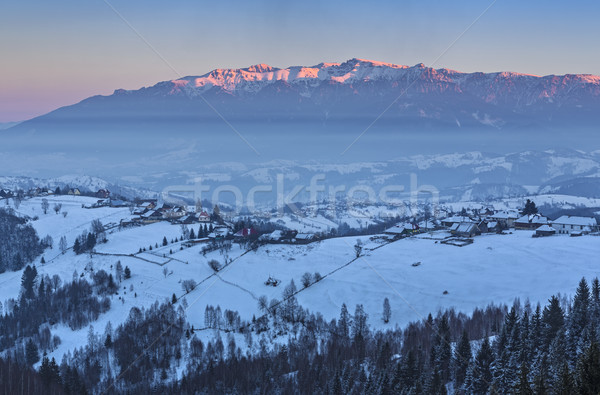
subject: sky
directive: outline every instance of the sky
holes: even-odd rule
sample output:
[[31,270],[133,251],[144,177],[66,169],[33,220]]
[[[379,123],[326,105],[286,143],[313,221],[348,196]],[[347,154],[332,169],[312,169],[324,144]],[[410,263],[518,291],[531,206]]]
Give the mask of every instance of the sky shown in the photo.
[[407,65],[420,63],[437,68],[444,67],[466,72],[514,71],[539,75],[578,73],[600,74],[600,53],[598,49],[600,1],[575,0],[568,3],[549,0],[498,0],[438,1],[426,0],[360,1],[350,0],[287,2],[279,0],[168,1],[146,0],[25,0],[15,1],[3,0],[0,5],[0,122],[25,120],[98,94],[107,95],[118,89],[134,89],[183,76],[204,74],[216,68],[239,68],[261,63],[282,67],[344,61],[356,57]]

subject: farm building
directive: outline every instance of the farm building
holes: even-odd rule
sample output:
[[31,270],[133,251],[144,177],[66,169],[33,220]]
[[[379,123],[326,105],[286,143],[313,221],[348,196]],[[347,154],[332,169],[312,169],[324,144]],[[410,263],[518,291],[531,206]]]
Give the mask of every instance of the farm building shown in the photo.
[[467,222],[465,223],[457,224],[451,228],[451,234],[462,237],[471,237],[482,234],[478,226],[474,223]]
[[516,220],[514,224],[515,229],[519,229],[530,230],[536,229],[543,225],[547,224],[549,223],[549,219],[539,214],[534,214],[532,215],[525,215]]
[[557,232],[554,228],[547,224],[546,224],[537,228],[535,232],[535,236],[538,237],[552,236]]

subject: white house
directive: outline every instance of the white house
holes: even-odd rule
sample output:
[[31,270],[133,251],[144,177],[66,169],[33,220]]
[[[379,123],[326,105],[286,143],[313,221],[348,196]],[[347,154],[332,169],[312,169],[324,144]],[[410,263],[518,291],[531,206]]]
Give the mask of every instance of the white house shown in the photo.
[[566,215],[552,221],[552,226],[558,234],[583,234],[588,233],[594,230],[598,226],[596,219],[592,217],[588,217],[570,216]]

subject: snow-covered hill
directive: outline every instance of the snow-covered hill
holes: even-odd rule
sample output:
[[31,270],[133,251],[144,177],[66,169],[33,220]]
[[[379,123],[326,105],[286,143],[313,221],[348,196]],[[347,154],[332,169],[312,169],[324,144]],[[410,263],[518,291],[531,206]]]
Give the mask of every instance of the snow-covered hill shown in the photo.
[[[454,307],[458,310],[467,312],[490,303],[511,303],[514,297],[533,303],[544,302],[555,292],[571,293],[574,285],[583,275],[589,279],[597,276],[596,260],[600,241],[597,236],[532,238],[532,231],[515,231],[511,234],[479,236],[473,244],[461,248],[439,243],[444,233],[428,233],[386,244],[380,240],[362,237],[364,256],[355,260],[354,246],[357,238],[337,238],[302,246],[294,245],[266,245],[253,252],[246,252],[236,244],[224,255],[217,251],[201,255],[202,245],[181,249],[181,243],[160,244],[165,236],[169,241],[181,235],[181,227],[166,223],[158,223],[146,226],[122,229],[115,228],[108,232],[108,243],[97,245],[95,254],[76,255],[71,251],[61,254],[57,247],[44,253],[46,264],[36,263],[39,274],[58,275],[65,281],[72,279],[75,272],[87,278],[100,269],[113,273],[117,260],[131,269],[132,277],[121,282],[119,294],[112,296],[111,309],[91,325],[100,332],[110,320],[114,327],[126,319],[132,307],[150,306],[156,301],[171,300],[173,294],[186,300],[188,321],[197,328],[203,328],[205,305],[211,305],[238,311],[244,320],[261,315],[257,299],[264,294],[268,299],[281,298],[283,287],[293,279],[299,288],[303,273],[320,273],[325,279],[300,291],[297,297],[302,305],[331,319],[337,316],[343,302],[350,306],[361,302],[369,316],[369,323],[375,327],[402,325],[422,318],[442,308]],[[50,204],[59,199],[68,215],[42,214],[39,199],[24,200],[18,211],[24,214],[40,216],[32,223],[41,235],[51,234],[56,242],[63,235],[71,245],[76,236],[89,227],[93,219],[99,219],[105,223],[115,223],[129,215],[128,209],[83,209],[82,205],[90,202],[91,198],[75,197],[50,197]],[[62,354],[86,344],[88,328],[73,331],[62,325],[54,325],[51,331],[61,337],[62,343],[51,355],[59,360]],[[21,272],[0,273],[0,302],[19,296]],[[382,301],[388,297],[392,307],[391,324],[385,324],[381,321]],[[215,276],[207,264],[210,259],[230,263]],[[193,279],[200,285],[190,293],[184,296],[182,280]],[[270,275],[282,281],[282,286],[272,287],[263,284]],[[139,253],[139,248],[158,245],[155,249]],[[200,336],[213,336],[212,331]]]
[[62,189],[66,187],[77,188],[81,191],[94,193],[101,189],[106,189],[116,196],[121,196],[132,199],[137,197],[142,198],[151,198],[156,196],[156,192],[140,187],[134,187],[124,184],[113,183],[97,177],[82,175],[65,175],[60,177],[44,179],[34,177],[16,176],[0,176],[0,189],[7,189],[13,191],[22,190],[26,193],[29,189],[42,188],[49,188],[54,191],[58,186]]

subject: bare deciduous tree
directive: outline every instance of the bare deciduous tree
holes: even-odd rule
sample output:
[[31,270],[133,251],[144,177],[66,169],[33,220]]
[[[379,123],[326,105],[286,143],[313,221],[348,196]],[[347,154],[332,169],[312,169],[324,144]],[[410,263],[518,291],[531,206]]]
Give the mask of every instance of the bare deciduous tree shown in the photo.
[[196,281],[192,279],[187,279],[189,280],[184,280],[182,283],[182,287],[185,292],[188,293],[195,289],[195,288],[197,285]]
[[362,242],[360,239],[357,239],[356,243],[354,246],[356,257],[356,258],[360,257],[360,256],[362,252],[363,247]]
[[65,236],[62,236],[59,241],[59,248],[62,254],[65,254],[68,249],[67,241]]
[[216,272],[220,270],[221,266],[219,262],[217,260],[213,259],[208,262],[209,267],[215,271]]
[[41,207],[45,215],[47,212],[49,208],[49,204],[48,200],[44,198],[41,202]]

